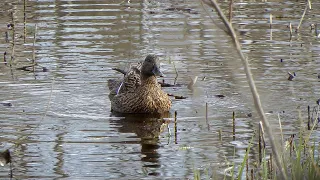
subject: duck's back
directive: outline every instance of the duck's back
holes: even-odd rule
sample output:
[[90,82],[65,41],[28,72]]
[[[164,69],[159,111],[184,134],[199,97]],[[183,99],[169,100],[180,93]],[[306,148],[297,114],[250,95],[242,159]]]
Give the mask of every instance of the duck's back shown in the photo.
[[120,93],[114,97],[114,98],[111,103],[112,109],[113,110],[118,112],[127,113],[161,113],[168,112],[170,109],[171,105],[171,101],[167,94],[161,90],[161,86],[158,84],[144,84],[136,88],[134,92]]
[[141,67],[141,62],[138,63],[138,64],[130,66],[129,70],[124,75],[123,79],[120,80],[116,79],[109,79],[108,82],[108,87],[110,91],[109,97],[111,101],[115,95],[128,92],[134,92],[137,87],[141,85],[141,79],[140,75]]

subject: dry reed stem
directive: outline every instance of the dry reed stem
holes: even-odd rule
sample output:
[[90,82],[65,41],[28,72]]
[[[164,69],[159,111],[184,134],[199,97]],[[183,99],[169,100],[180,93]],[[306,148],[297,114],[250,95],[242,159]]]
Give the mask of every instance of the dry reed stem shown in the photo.
[[271,13],[269,18],[270,24],[270,29],[272,29],[272,19],[273,17]]
[[229,21],[231,24],[232,19],[233,7],[233,0],[230,0],[229,7]]
[[256,110],[257,110],[259,115],[262,120],[263,124],[265,128],[270,141],[271,147],[274,154],[274,159],[275,157],[277,167],[278,167],[281,178],[286,180],[287,178],[286,172],[284,170],[280,160],[280,156],[278,151],[276,147],[275,138],[270,127],[269,122],[266,117],[263,109],[261,103],[259,95],[252,76],[251,70],[249,66],[248,60],[242,52],[240,43],[232,26],[232,24],[228,23],[228,21],[226,17],[221,10],[219,6],[215,0],[206,0],[206,2],[211,2],[206,4],[214,8],[219,16],[220,17],[227,28],[231,35],[231,37],[235,45],[237,51],[244,65],[245,72],[249,83],[250,88],[253,98]]
[[278,117],[280,130],[281,136],[281,147],[283,147],[283,141],[284,143],[283,134],[282,126],[281,122],[280,115],[278,112]]
[[205,7],[204,8],[203,2],[207,4],[210,3],[203,0],[199,0],[201,5],[206,13],[212,21],[214,25],[215,25],[220,29],[224,31],[225,33],[229,34],[229,32],[218,24],[217,24],[215,19],[211,16]]
[[305,15],[308,8],[308,6],[310,10],[311,8],[311,4],[310,0],[306,0],[306,4],[307,3],[305,7],[304,11],[300,19],[300,21],[298,27],[296,28],[296,32],[299,30]]

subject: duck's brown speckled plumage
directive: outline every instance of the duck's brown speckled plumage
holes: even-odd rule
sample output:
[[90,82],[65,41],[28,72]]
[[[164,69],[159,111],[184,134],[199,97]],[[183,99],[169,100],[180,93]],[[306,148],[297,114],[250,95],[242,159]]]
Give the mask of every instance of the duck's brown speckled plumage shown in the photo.
[[[157,61],[158,57],[154,55],[148,55],[143,63],[140,63],[134,66],[131,66],[127,72],[122,80],[109,80],[108,84],[110,91],[109,97],[111,102],[111,107],[112,111],[123,113],[161,113],[168,112],[171,107],[171,101],[167,94],[162,90],[160,85],[157,81],[155,74],[161,73],[158,68]],[[155,73],[155,70],[159,72]]]

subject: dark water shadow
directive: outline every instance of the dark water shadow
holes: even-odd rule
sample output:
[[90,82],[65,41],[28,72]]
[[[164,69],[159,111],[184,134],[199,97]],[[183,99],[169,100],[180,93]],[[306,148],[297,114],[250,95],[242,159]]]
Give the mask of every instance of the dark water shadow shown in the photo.
[[[170,123],[170,120],[165,120],[164,118],[171,118],[171,113],[160,114],[156,115],[138,114],[126,114],[116,113],[112,112],[110,116],[115,117],[123,117],[120,119],[110,121],[118,126],[118,131],[121,133],[136,133],[137,137],[141,139],[140,143],[141,147],[141,161],[146,163],[142,167],[147,168],[157,169],[161,167],[161,165],[159,161],[160,155],[157,150],[160,148],[159,139],[160,134],[166,129],[168,123]],[[146,174],[156,176],[160,174],[156,172],[149,172]]]

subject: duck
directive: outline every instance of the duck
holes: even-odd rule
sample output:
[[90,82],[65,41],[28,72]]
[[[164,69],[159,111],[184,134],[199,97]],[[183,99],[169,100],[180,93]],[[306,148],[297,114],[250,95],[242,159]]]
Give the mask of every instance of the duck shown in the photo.
[[160,69],[158,64],[159,58],[158,56],[153,54],[148,54],[144,61],[139,63],[135,65],[131,65],[128,71],[120,71],[125,75],[121,80],[115,79],[108,79],[108,87],[110,91],[109,96],[111,103],[111,111],[121,113],[128,113],[159,114],[165,113],[170,111],[171,105],[171,100],[168,95],[162,90],[160,85],[157,80],[157,76],[163,77],[164,76]]

